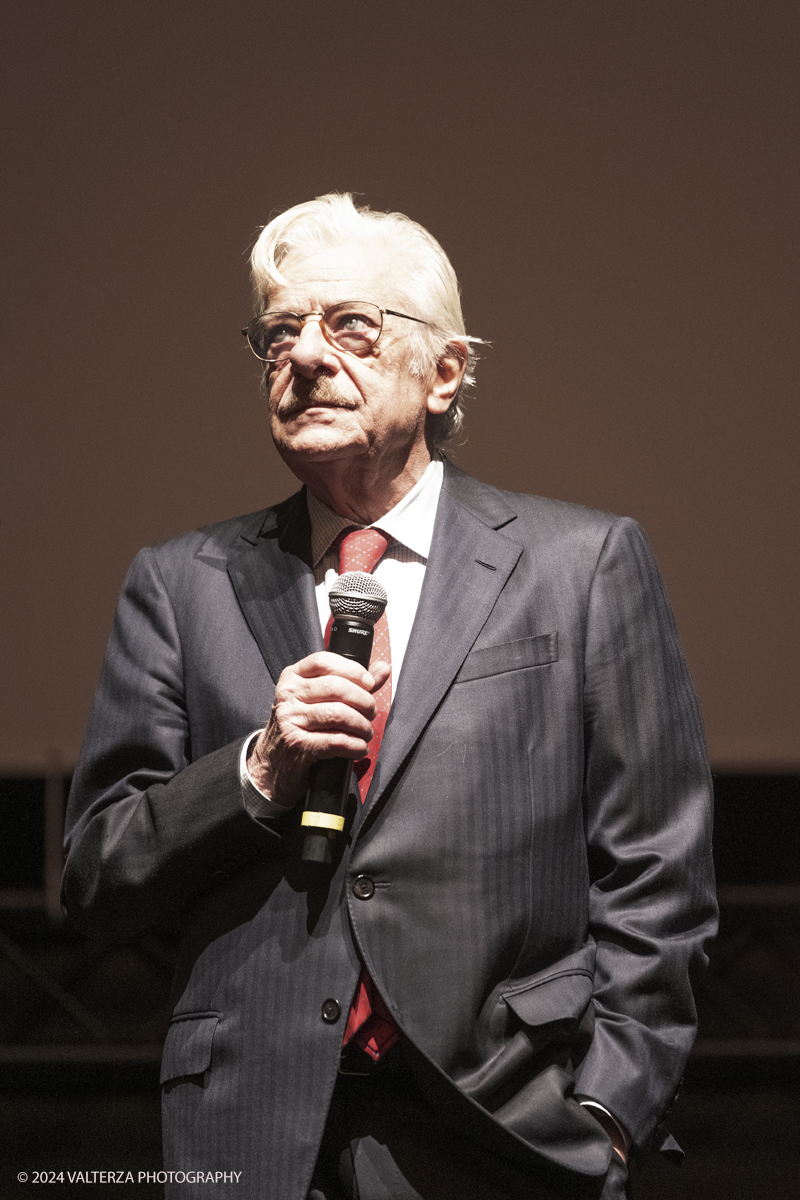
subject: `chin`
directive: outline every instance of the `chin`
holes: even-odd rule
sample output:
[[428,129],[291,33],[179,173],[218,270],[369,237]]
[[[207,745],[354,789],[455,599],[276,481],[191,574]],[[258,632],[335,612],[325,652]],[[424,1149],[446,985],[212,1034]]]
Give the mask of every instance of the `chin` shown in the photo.
[[291,468],[293,462],[313,462],[330,461],[340,458],[349,458],[363,452],[363,446],[357,441],[342,437],[332,430],[307,431],[292,437],[280,439],[276,444],[280,454]]

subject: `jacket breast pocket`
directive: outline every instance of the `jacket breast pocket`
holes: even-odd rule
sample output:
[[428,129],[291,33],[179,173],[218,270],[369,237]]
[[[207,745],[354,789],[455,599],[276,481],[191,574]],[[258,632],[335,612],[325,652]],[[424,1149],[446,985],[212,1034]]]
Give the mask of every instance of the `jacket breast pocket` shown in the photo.
[[459,683],[532,667],[544,665],[558,660],[558,634],[554,632],[506,642],[474,651],[468,656],[454,682]]
[[214,1036],[221,1014],[213,1012],[183,1014],[174,1017],[167,1034],[163,1051],[160,1080],[161,1086],[183,1078],[201,1076],[210,1068]]

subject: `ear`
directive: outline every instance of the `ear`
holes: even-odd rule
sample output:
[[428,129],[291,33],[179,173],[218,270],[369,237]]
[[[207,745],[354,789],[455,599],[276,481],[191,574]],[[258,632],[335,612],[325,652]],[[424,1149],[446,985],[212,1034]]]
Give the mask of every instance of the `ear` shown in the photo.
[[448,410],[458,392],[468,362],[468,348],[465,342],[453,339],[448,345],[444,353],[437,363],[428,396],[427,404],[428,412],[432,414],[443,414]]

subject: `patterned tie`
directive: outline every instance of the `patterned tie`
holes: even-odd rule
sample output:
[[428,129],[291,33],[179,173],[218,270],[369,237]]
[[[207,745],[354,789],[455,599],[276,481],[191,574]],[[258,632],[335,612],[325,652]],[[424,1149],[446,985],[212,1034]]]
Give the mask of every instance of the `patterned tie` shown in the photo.
[[[363,965],[343,1041],[343,1047],[353,1041],[375,1061],[398,1040],[399,1031],[366,969]],[[339,549],[339,574],[353,571],[371,573],[388,547],[389,539],[377,529],[367,528],[350,532],[341,539]],[[368,755],[354,764],[362,803],[368,794],[391,704],[391,678],[374,695],[377,708]],[[382,659],[391,665],[391,653],[387,618],[384,612],[375,627],[371,660]],[[326,630],[325,644],[328,644],[332,622],[332,617]]]

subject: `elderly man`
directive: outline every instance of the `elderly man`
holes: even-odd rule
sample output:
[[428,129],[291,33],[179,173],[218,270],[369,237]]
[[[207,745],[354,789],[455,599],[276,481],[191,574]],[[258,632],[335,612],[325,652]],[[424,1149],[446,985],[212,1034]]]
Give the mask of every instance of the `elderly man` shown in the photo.
[[[699,712],[663,587],[644,536],[634,522],[558,502],[500,492],[463,474],[438,451],[461,423],[461,394],[473,367],[452,268],[435,239],[408,218],[356,209],[348,196],[329,195],[287,211],[262,230],[252,256],[258,313],[245,332],[262,362],[272,438],[304,488],[278,507],[192,533],[139,555],[126,580],[70,802],[64,896],[69,915],[99,937],[125,939],[178,914],[184,930],[162,1070],[166,1167],[175,1173],[222,1172],[215,1193],[246,1200],[442,1200],[624,1196],[627,1155],[676,1147],[663,1127],[694,1033],[691,983],[715,919],[710,863],[710,785]],[[372,572],[389,594],[369,669],[326,649],[329,592],[340,570]],[[328,865],[303,861],[301,813],[313,765],[330,758],[355,762],[348,807]],[[167,1194],[208,1196],[207,1183],[179,1182]]]

